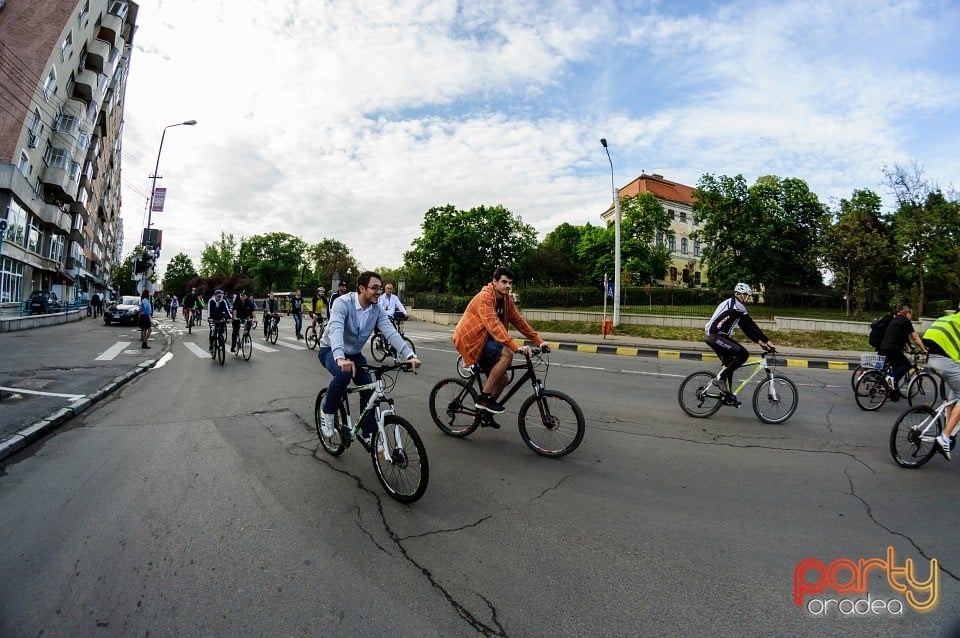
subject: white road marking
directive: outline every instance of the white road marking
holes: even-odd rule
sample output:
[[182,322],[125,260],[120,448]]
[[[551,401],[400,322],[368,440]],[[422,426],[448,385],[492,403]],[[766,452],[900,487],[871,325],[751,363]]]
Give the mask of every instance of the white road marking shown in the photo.
[[115,358],[129,346],[131,345],[131,342],[117,342],[94,359],[98,361],[109,361]]
[[85,395],[80,395],[48,392],[11,387],[0,387],[0,390],[9,392],[15,394],[28,394],[42,396],[57,397],[70,399],[72,401],[76,401],[83,398]]
[[265,352],[278,352],[278,349],[268,347],[260,344],[256,342],[252,342],[253,348]]
[[201,346],[193,342],[183,342],[184,346],[192,353],[199,358],[210,358],[210,354],[208,350],[204,350]]
[[276,345],[295,350],[304,350],[308,349],[304,346],[298,345],[294,343],[287,343],[279,339],[275,345]]
[[173,358],[173,352],[168,352],[162,356],[153,367],[153,369],[158,369],[162,367]]

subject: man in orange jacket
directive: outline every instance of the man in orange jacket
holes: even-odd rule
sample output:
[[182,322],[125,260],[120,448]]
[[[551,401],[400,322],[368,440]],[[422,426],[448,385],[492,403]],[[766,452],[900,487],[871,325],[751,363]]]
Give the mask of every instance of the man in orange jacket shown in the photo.
[[495,414],[503,412],[505,408],[495,400],[508,383],[507,369],[511,363],[514,351],[529,355],[531,351],[529,346],[518,346],[508,332],[508,326],[512,325],[546,352],[550,348],[519,312],[510,294],[514,277],[513,272],[508,268],[501,266],[494,271],[491,283],[484,286],[468,305],[453,334],[453,342],[468,367],[478,363],[488,376],[475,407]]

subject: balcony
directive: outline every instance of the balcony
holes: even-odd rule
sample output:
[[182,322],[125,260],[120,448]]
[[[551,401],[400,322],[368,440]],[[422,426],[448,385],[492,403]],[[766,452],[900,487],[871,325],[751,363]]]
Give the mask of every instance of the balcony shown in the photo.
[[95,39],[87,43],[87,57],[85,63],[86,67],[98,72],[104,72],[105,66],[109,59],[112,48],[111,44],[103,40]]
[[55,130],[52,135],[51,142],[53,146],[66,150],[71,156],[75,155],[79,146],[79,141],[73,132]]
[[63,211],[60,207],[50,204],[46,204],[38,211],[38,215],[41,221],[45,223],[53,226],[62,233],[68,232],[71,226],[71,218],[69,214]]
[[93,101],[96,90],[98,86],[98,74],[94,71],[88,68],[79,71],[76,77],[73,93],[73,96],[88,103]]
[[66,168],[58,166],[48,165],[44,168],[41,179],[44,186],[45,196],[59,202],[72,203],[76,198],[78,187],[77,180],[72,176],[73,169],[69,167]]
[[124,23],[124,19],[111,13],[106,13],[102,15],[100,28],[96,35],[96,39],[103,40],[109,43],[112,47],[118,45],[118,38],[123,31]]
[[[79,202],[73,202],[70,206],[70,213],[79,215],[85,224],[89,224],[89,210],[87,206]],[[66,229],[70,227],[70,221],[68,218]]]

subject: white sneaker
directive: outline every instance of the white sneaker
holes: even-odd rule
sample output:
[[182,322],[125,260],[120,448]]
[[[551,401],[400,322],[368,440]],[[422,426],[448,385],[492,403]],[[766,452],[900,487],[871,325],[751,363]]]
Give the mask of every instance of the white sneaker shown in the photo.
[[325,438],[332,438],[335,433],[335,427],[334,427],[336,416],[331,414],[321,413],[321,432]]
[[951,460],[951,444],[950,439],[941,433],[936,440],[937,446],[939,447],[939,451],[947,460]]
[[896,389],[896,384],[894,379],[891,375],[887,375],[886,378],[886,382],[889,389],[894,390]]

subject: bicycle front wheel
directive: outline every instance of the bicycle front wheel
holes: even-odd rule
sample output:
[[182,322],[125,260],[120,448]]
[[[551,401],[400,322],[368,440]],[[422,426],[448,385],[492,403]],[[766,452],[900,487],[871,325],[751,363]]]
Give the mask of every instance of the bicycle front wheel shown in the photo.
[[912,378],[908,386],[907,391],[908,402],[911,407],[924,405],[932,407],[937,403],[938,397],[938,379],[932,374],[925,372],[921,372]]
[[[553,458],[558,458],[566,455],[575,450],[581,443],[585,432],[585,421],[581,408],[571,397],[562,392],[551,390],[543,390],[539,398],[535,394],[527,398],[520,408],[518,421],[521,438],[537,454]],[[537,409],[531,412],[530,408],[535,405]]]
[[856,389],[854,393],[855,399],[860,408],[867,411],[873,411],[878,409],[886,402],[888,389],[887,388],[885,376],[881,371],[876,370],[872,370],[863,374],[857,383]]
[[242,355],[245,360],[249,361],[252,354],[252,339],[251,334],[247,333],[242,336],[241,347]]
[[856,391],[857,384],[860,379],[867,371],[876,369],[875,367],[871,366],[858,365],[853,371],[851,377],[851,385],[853,390]]
[[431,391],[429,399],[430,414],[438,428],[448,435],[460,438],[468,436],[478,428],[477,411],[474,406],[478,397],[474,388],[467,382],[461,379],[453,378],[445,378],[436,384]]
[[679,403],[684,412],[693,418],[705,418],[714,414],[721,407],[721,389],[715,381],[715,374],[705,371],[699,371],[690,375],[682,382],[678,392]]
[[188,317],[187,322],[188,334],[193,332],[192,331],[193,322],[193,318],[192,314]]
[[763,423],[776,424],[783,423],[792,416],[796,409],[798,402],[798,394],[796,385],[788,378],[780,376],[774,376],[759,383],[753,395],[753,408],[756,415]]
[[942,425],[939,419],[934,418],[935,412],[931,407],[924,405],[911,408],[896,421],[891,432],[890,441],[890,450],[894,460],[899,466],[912,469],[920,467],[930,459],[937,450],[936,437],[941,433]]
[[334,456],[339,456],[346,448],[346,444],[342,432],[342,428],[346,421],[346,412],[342,404],[339,407],[335,414],[336,419],[335,424],[334,433],[332,437],[325,437],[322,432],[322,422],[321,420],[322,408],[327,392],[327,388],[323,388],[318,394],[315,401],[315,427],[322,446],[326,452]]
[[429,479],[429,466],[425,448],[419,435],[408,421],[398,415],[386,415],[382,433],[379,428],[375,431],[371,446],[371,453],[374,469],[380,483],[391,497],[402,503],[411,503],[421,498],[426,491]]
[[391,349],[385,338],[378,334],[375,334],[370,341],[370,349],[372,357],[378,362],[384,361],[388,353]]
[[315,328],[311,325],[306,328],[304,337],[307,347],[312,350],[317,347],[317,333]]
[[278,327],[276,323],[272,324],[268,337],[268,341],[273,344],[276,344],[278,340]]
[[225,339],[222,338],[218,340],[216,348],[216,357],[220,365],[224,365],[225,359]]

